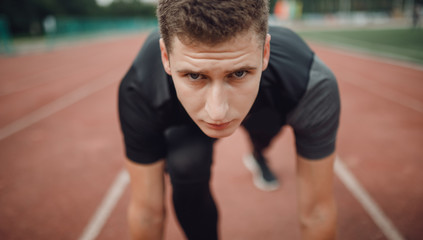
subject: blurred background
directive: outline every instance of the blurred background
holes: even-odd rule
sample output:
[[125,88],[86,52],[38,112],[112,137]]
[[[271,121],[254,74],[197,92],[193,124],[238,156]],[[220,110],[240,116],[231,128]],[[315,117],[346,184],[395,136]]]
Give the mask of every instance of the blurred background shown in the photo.
[[[420,31],[402,31],[405,30],[421,28],[422,0],[277,0],[271,0],[271,14],[270,23],[276,25],[286,25],[298,31],[309,31],[302,36],[318,41],[346,44],[379,52],[380,49],[375,50],[371,43],[376,41],[380,44],[394,47],[386,53],[396,57],[403,56],[409,60],[420,62],[420,58],[415,51],[409,50],[421,46],[422,37]],[[137,32],[157,26],[157,22],[155,18],[155,0],[76,0],[72,1],[60,0],[1,0],[0,5],[0,54],[11,54],[29,50],[50,47],[58,43],[106,34],[121,32]],[[328,33],[323,30],[349,30],[366,29],[367,31],[346,32],[340,31]],[[387,31],[368,31],[383,29]]]

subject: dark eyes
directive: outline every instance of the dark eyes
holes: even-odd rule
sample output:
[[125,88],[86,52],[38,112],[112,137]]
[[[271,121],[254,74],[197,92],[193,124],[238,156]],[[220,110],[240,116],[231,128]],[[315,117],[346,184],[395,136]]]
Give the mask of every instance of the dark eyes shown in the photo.
[[241,78],[245,76],[247,73],[247,72],[243,70],[244,71],[237,71],[232,74],[233,76],[237,78]]
[[[229,78],[233,78],[240,79],[244,78],[248,73],[249,72],[245,70],[241,70],[232,73],[228,75]],[[197,81],[203,79],[207,78],[207,77],[199,73],[189,73],[185,75],[191,80]]]
[[193,80],[197,80],[202,76],[200,74],[196,73],[191,73],[187,74],[188,77]]

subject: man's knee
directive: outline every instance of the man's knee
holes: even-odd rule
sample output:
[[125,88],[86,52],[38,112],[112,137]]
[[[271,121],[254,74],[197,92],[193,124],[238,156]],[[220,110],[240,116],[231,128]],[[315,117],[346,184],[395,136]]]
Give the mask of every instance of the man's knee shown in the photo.
[[184,183],[204,181],[208,181],[210,177],[210,169],[212,161],[213,145],[214,140],[206,136],[199,130],[186,127],[172,128],[167,132],[166,136],[168,144],[167,169],[171,177],[172,182]]

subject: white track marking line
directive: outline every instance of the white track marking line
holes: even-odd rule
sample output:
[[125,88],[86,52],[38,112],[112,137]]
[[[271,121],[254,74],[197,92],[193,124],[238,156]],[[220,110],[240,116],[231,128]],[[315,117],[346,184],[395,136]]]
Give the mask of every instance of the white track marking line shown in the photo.
[[[338,177],[357,200],[384,234],[388,240],[406,240],[397,229],[390,219],[386,215],[373,199],[370,195],[343,163],[338,155],[335,164],[335,172]],[[419,101],[391,90],[384,87],[383,91],[379,88],[373,86],[362,86],[358,83],[353,81],[342,79],[344,81],[366,90],[376,95],[397,103],[406,107],[410,108],[419,112],[423,112],[423,104]],[[417,65],[397,62],[398,61],[384,59],[345,51],[338,49],[331,49],[331,51],[337,52],[340,54],[348,55],[364,59],[368,59],[402,67],[404,67],[419,71],[423,71],[423,67]],[[380,93],[385,91],[385,94]]]
[[377,204],[371,197],[365,189],[343,163],[338,156],[335,162],[335,172],[338,177],[343,183],[350,191],[353,195],[359,202],[369,215],[375,223],[381,230],[387,238],[389,240],[405,240],[405,239],[396,228],[390,220]]
[[312,45],[315,45],[326,49],[330,51],[335,52],[339,54],[355,57],[368,60],[375,61],[400,67],[412,69],[418,71],[423,71],[423,66],[416,63],[412,63],[408,58],[404,58],[403,61],[394,59],[402,58],[401,56],[392,54],[391,55],[387,54],[384,56],[376,55],[376,53],[360,48],[345,45],[331,44],[331,45],[324,43],[315,41],[311,41]]
[[[373,94],[386,99],[392,101],[401,105],[419,112],[423,114],[423,103],[420,101],[406,95],[399,93],[373,81],[364,83],[363,82],[359,83],[356,79],[354,80],[344,78],[339,81],[343,81],[370,92]],[[323,44],[317,44],[330,51],[335,52],[342,55],[346,55],[368,60],[377,61],[383,63],[411,69],[418,71],[421,71],[423,76],[423,66],[387,59],[351,52],[353,50],[342,50],[335,48],[331,48]],[[361,77],[361,79],[366,79],[366,77]]]
[[52,102],[45,105],[34,111],[7,125],[0,129],[0,141],[24,129],[41,120],[46,118],[59,111],[91,95],[96,92],[101,90],[115,82],[119,80],[119,76],[117,74],[113,74],[110,72],[100,77],[96,81],[90,82],[75,90],[57,99]]
[[79,240],[95,240],[102,229],[108,218],[121,196],[125,190],[129,182],[129,176],[126,170],[122,169],[117,176],[115,180],[109,189],[108,192],[92,217],[89,223],[79,238]]
[[[423,103],[420,101],[406,95],[399,93],[384,86],[380,84],[374,82],[370,82],[364,83],[345,78],[340,79],[340,81],[346,82],[357,87],[358,87],[375,95],[396,103],[419,112],[423,114]],[[361,77],[361,79],[366,79],[365,77]],[[359,76],[360,74],[355,73]]]

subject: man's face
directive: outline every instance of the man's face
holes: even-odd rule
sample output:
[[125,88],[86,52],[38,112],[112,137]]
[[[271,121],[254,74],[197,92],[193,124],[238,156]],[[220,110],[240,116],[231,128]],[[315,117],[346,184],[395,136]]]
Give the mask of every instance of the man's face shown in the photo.
[[163,40],[160,40],[162,59],[165,70],[173,79],[178,99],[189,115],[205,134],[210,137],[217,138],[229,136],[236,130],[248,113],[257,96],[261,75],[267,66],[270,52],[270,35],[267,36],[264,47],[252,31],[235,37],[231,40],[215,46],[211,46],[199,44],[191,45],[185,45],[176,36],[173,40],[172,51],[168,56]]

